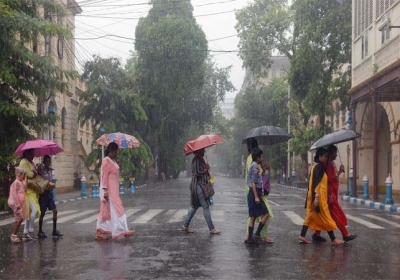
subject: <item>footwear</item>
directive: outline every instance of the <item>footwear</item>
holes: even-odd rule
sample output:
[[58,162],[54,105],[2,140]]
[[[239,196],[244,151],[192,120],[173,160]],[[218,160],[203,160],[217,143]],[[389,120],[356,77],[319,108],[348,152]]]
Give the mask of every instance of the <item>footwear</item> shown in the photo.
[[33,232],[29,232],[28,234],[29,238],[33,240],[37,240],[37,239],[34,234]]
[[352,234],[348,235],[349,236],[343,238],[344,242],[348,242],[356,238],[358,236],[355,234]]
[[29,234],[28,233],[24,233],[22,239],[22,240],[27,241],[36,240],[36,238],[35,238]]
[[254,235],[253,234],[252,239],[257,245],[258,247],[262,242],[262,240],[260,236]]
[[304,237],[300,236],[298,239],[299,243],[304,244],[310,244],[313,243]]
[[252,238],[250,238],[246,240],[245,243],[246,245],[250,247],[255,246],[253,247],[257,247],[260,245]]
[[131,230],[129,231],[125,234],[125,238],[127,238],[132,236],[137,232],[135,230]]
[[108,240],[108,238],[104,235],[100,233],[96,233],[95,239],[98,240]]
[[323,237],[319,235],[313,234],[312,236],[312,240],[316,242],[326,242],[326,239]]
[[11,242],[16,243],[21,243],[22,242],[20,238],[16,235],[12,234],[10,240],[11,238]]
[[194,230],[189,227],[188,227],[184,225],[182,225],[181,229],[182,231],[186,231],[188,233],[194,233]]
[[221,233],[221,230],[214,228],[214,229],[210,231],[210,234],[216,235]]
[[63,234],[57,230],[55,231],[53,231],[52,236],[55,237],[59,237],[63,236]]
[[265,243],[271,244],[269,243],[274,243],[274,240],[270,238],[266,237],[261,240]]
[[344,241],[342,240],[336,239],[332,241],[332,245],[340,245],[344,244]]
[[47,235],[43,232],[39,232],[37,236],[38,236],[39,239],[47,238]]

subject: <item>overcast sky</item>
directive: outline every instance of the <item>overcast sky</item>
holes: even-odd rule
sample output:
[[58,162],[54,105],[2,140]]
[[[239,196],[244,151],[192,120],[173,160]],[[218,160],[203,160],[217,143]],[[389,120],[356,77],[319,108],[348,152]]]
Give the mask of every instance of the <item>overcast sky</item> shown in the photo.
[[[146,0],[76,0],[83,10],[81,14],[76,17],[76,56],[79,68],[85,61],[90,60],[93,54],[98,54],[104,57],[116,56],[121,58],[124,62],[129,56],[129,51],[134,49],[133,43],[134,35],[136,26],[140,17],[145,17],[151,7]],[[209,50],[238,50],[238,42],[237,33],[235,29],[236,20],[234,11],[243,7],[251,0],[191,0],[194,10],[194,15],[197,21],[205,33],[209,42]],[[237,51],[232,53],[212,53],[215,60],[220,68],[232,65],[231,76],[231,81],[236,88],[235,94],[230,94],[226,97],[234,97],[241,87],[244,76],[244,71],[242,68],[242,62],[237,55]],[[89,39],[106,35],[111,34],[129,38],[127,39],[112,37],[108,37],[97,39]]]

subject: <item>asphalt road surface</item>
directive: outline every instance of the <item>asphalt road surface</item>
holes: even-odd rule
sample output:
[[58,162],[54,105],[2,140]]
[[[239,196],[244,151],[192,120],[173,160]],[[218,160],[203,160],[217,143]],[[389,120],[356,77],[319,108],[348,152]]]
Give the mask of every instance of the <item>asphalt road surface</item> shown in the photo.
[[[243,241],[246,227],[247,207],[243,187],[243,179],[216,177],[214,203],[211,210],[214,225],[223,231],[219,236],[210,236],[201,208],[196,214],[190,225],[196,232],[188,235],[180,230],[189,207],[189,178],[174,180],[164,185],[155,185],[140,189],[134,194],[126,194],[122,196],[130,227],[138,232],[132,238],[115,241],[95,241],[94,236],[99,204],[99,199],[89,199],[59,204],[58,229],[64,233],[64,237],[12,244],[10,240],[12,218],[0,219],[0,279],[273,279],[400,279],[400,215],[343,202],[342,205],[347,215],[349,232],[358,234],[358,238],[341,246],[331,245],[329,241],[321,244],[299,244],[297,240],[305,214],[304,204],[305,192],[273,186],[269,197],[274,216],[268,228],[268,236],[274,239],[275,243],[257,247],[246,247]],[[51,213],[45,217],[44,230],[50,236],[52,227]],[[340,231],[335,231],[336,237],[341,238]],[[312,231],[307,236],[311,238]]]

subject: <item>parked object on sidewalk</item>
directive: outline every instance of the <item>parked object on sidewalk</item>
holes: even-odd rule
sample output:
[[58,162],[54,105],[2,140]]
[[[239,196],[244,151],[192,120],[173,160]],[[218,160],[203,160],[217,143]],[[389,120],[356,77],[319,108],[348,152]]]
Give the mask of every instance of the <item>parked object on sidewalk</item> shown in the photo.
[[345,130],[338,130],[329,134],[324,135],[324,136],[315,142],[310,148],[310,150],[314,150],[320,147],[324,147],[332,144],[336,144],[356,139],[362,136],[358,133],[352,130],[347,129]]
[[35,140],[31,140],[21,144],[19,146],[14,153],[15,154],[21,157],[23,156],[23,152],[27,150],[34,149],[34,157],[41,157],[45,155],[55,155],[63,151],[54,141],[48,140],[37,139]]
[[209,134],[207,135],[202,135],[195,139],[187,142],[185,145],[184,149],[184,153],[187,155],[191,154],[196,151],[209,147],[213,146],[217,144],[222,143],[225,141],[222,137],[216,134]]
[[271,145],[279,143],[286,142],[292,137],[288,132],[281,128],[276,126],[267,126],[263,126],[257,127],[250,130],[246,135],[242,143],[247,143],[247,139],[249,139],[253,138],[257,141],[258,145]]
[[120,148],[136,148],[140,147],[140,143],[138,139],[135,137],[131,135],[118,132],[113,133],[105,134],[99,137],[96,141],[99,145],[104,146],[109,146],[107,145],[113,142],[117,144],[119,149]]

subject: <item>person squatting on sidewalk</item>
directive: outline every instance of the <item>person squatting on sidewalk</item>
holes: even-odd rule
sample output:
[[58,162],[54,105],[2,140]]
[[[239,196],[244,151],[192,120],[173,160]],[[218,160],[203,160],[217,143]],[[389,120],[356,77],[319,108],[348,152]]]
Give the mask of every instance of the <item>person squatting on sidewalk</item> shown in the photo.
[[11,237],[11,241],[14,243],[20,243],[21,239],[17,235],[18,230],[23,220],[28,219],[28,213],[26,205],[25,194],[27,187],[24,183],[25,175],[25,170],[20,167],[15,167],[15,174],[16,178],[10,187],[9,197],[8,202],[9,207],[11,208],[14,213],[15,221]]
[[[246,244],[250,245],[254,245],[258,246],[262,241],[260,234],[266,223],[268,219],[268,210],[266,205],[262,198],[263,194],[263,190],[261,172],[259,166],[263,161],[263,152],[258,148],[254,148],[252,151],[252,157],[253,161],[249,168],[248,177],[248,185],[250,188],[247,199],[248,203],[250,221],[248,227],[248,239]],[[261,217],[256,233],[255,233],[253,237],[254,227],[255,221],[257,217]]]
[[[38,238],[47,238],[47,235],[43,232],[42,228],[44,216],[47,209],[53,212],[53,226],[52,237],[60,237],[64,235],[57,230],[57,214],[58,212],[54,201],[53,194],[52,189],[53,191],[54,185],[45,190],[39,197],[39,201],[40,209],[41,213],[39,219],[39,229]],[[51,182],[52,180],[52,176],[51,159],[50,155],[45,155],[43,158],[43,164],[38,171],[38,174]]]

